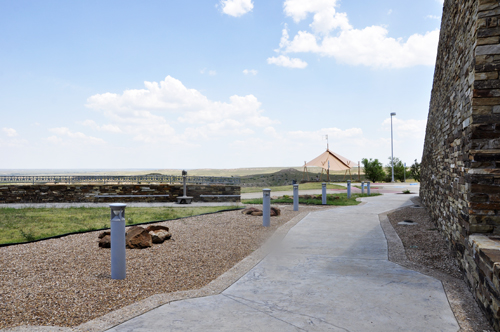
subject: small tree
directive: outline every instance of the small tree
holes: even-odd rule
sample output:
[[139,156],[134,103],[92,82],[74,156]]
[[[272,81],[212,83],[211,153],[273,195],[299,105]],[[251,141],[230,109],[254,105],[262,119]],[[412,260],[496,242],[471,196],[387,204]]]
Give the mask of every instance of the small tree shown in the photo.
[[414,163],[410,168],[410,174],[412,178],[416,181],[420,182],[420,168],[421,164],[417,162],[417,159],[415,159]]
[[385,176],[385,172],[384,172],[382,163],[376,159],[372,160],[370,157],[370,160],[363,158],[362,161],[364,169],[365,177],[369,179],[370,181],[375,182],[383,180]]
[[[394,157],[394,180],[403,182],[405,178],[405,167],[402,161],[399,160],[399,158]],[[388,175],[386,178],[387,183],[392,181],[392,172],[391,157],[389,157],[389,163],[386,167]]]

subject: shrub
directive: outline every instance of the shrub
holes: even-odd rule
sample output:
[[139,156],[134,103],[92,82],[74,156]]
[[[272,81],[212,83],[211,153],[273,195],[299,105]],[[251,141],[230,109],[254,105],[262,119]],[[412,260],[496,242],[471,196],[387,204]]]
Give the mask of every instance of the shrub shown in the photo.
[[362,161],[364,169],[365,177],[369,179],[370,181],[375,182],[380,181],[384,179],[386,175],[383,169],[382,163],[377,159],[371,160],[373,159],[368,160],[367,158],[363,158]]
[[[394,180],[404,182],[405,176],[405,167],[402,161],[398,158],[394,157]],[[392,180],[392,172],[391,157],[389,157],[389,163],[386,167],[388,175],[386,178],[386,182],[391,182]]]
[[410,168],[410,176],[416,181],[420,182],[420,172],[421,164],[417,162],[417,159],[415,159],[414,163]]

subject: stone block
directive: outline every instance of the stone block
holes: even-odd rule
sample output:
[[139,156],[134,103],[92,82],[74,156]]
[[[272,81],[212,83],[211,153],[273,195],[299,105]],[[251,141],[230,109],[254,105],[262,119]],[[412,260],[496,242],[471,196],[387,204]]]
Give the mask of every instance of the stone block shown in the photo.
[[[489,71],[485,72],[476,72],[475,75],[475,80],[493,80],[498,79],[498,72],[496,71]],[[500,47],[499,50],[500,52]]]

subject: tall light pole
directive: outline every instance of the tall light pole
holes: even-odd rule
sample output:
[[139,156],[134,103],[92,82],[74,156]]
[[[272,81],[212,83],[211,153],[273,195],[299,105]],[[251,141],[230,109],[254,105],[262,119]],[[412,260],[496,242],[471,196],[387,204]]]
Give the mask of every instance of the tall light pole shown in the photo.
[[394,113],[393,111],[391,114],[390,112],[391,118],[391,160],[392,176],[392,180],[391,182],[395,183],[394,176],[394,166],[393,149],[393,132],[392,117],[396,115],[395,111]]

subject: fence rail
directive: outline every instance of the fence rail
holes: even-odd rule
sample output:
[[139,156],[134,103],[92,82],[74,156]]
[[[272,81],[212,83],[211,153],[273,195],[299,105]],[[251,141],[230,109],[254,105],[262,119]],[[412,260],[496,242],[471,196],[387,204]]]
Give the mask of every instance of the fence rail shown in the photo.
[[[0,176],[0,183],[25,184],[54,183],[68,184],[85,183],[100,183],[104,184],[119,183],[117,184],[136,183],[140,184],[145,183],[168,183],[172,184],[177,183],[182,183],[184,177],[173,175],[152,175],[130,176],[53,176],[40,176]],[[240,184],[240,177],[218,177],[196,176],[186,176],[187,183],[196,184],[215,184],[238,185]]]

